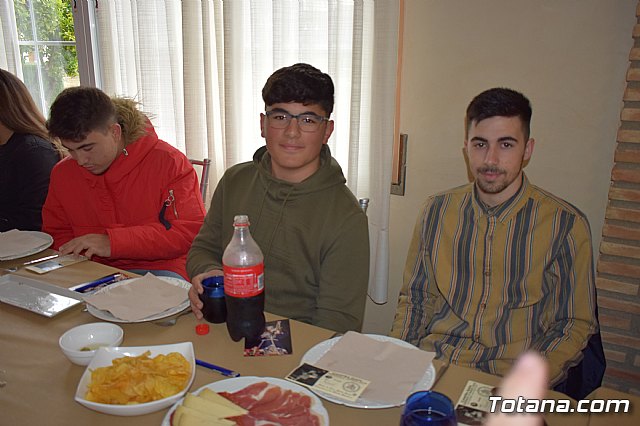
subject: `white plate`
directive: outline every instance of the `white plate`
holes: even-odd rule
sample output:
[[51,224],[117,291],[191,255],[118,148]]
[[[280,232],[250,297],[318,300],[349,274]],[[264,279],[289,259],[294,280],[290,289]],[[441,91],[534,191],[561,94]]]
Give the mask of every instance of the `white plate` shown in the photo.
[[[329,426],[329,416],[327,411],[323,405],[321,400],[307,389],[301,386],[283,379],[268,377],[263,377],[247,376],[221,380],[204,386],[193,393],[198,394],[204,389],[208,388],[216,392],[235,392],[257,382],[265,382],[290,390],[307,395],[312,399],[312,411],[323,419],[322,426]],[[182,403],[182,399],[172,406],[163,419],[162,426],[171,426],[170,419],[177,406]]]
[[[401,404],[387,404],[365,399],[361,397],[354,402],[347,401],[322,392],[313,390],[319,396],[329,401],[351,407],[360,408],[369,408],[373,409],[393,407]],[[307,351],[302,358],[301,363],[315,364],[342,336],[339,336],[319,343]],[[409,394],[419,390],[429,390],[435,380],[436,374],[435,369],[431,363]],[[385,342],[391,342],[400,346],[420,350],[413,345],[402,340],[387,336],[372,334],[364,334],[375,340]]]
[[16,231],[19,232],[24,233],[42,240],[42,244],[32,248],[23,251],[18,253],[13,253],[10,255],[0,256],[0,261],[9,260],[25,257],[41,252],[45,250],[50,247],[53,243],[53,238],[48,234],[42,232],[36,231]]
[[[156,314],[154,314],[139,320],[131,321],[121,319],[114,316],[108,311],[99,309],[87,303],[87,309],[90,314],[99,319],[106,321],[121,323],[138,323],[159,320],[179,313],[188,308],[191,305],[187,296],[185,301],[174,307]],[[182,279],[171,277],[158,276],[158,278],[168,283],[185,289],[188,291],[191,286],[190,283]],[[101,289],[93,294],[100,294],[122,285],[129,285],[138,278],[132,278],[115,283]]]
[[[181,399],[190,387],[195,377],[195,359],[192,342],[152,346],[128,347],[100,347],[91,361],[80,380],[75,396],[75,400],[86,407],[96,411],[112,415],[127,416],[132,416],[146,414],[161,410],[174,404],[177,400]],[[113,365],[111,360],[125,356],[140,356],[147,350],[151,352],[150,357],[154,357],[160,354],[168,354],[172,352],[177,352],[183,355],[191,366],[191,377],[186,387],[180,392],[172,396],[151,402],[128,405],[106,404],[89,401],[84,398],[91,380],[91,371],[97,368]]]

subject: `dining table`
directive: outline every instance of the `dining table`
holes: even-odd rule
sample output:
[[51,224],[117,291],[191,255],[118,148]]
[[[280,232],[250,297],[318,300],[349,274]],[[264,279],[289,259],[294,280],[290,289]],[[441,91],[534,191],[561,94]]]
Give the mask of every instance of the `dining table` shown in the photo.
[[[0,425],[161,425],[169,408],[148,414],[130,417],[109,415],[90,410],[74,400],[76,389],[86,367],[72,364],[59,349],[58,340],[65,331],[82,324],[101,321],[90,314],[82,303],[49,318],[6,303],[0,303]],[[238,372],[242,376],[283,378],[298,366],[304,354],[317,344],[333,337],[336,332],[290,319],[290,327],[293,352],[289,355],[245,357],[243,341],[233,342],[229,336],[225,324],[209,324],[209,333],[202,335],[196,333],[196,327],[206,321],[197,319],[188,310],[174,316],[175,322],[165,320],[118,324],[124,329],[124,339],[121,346],[145,346],[192,342],[196,358]],[[19,266],[26,262],[56,252],[49,250],[23,258],[0,262],[0,275],[9,273],[43,281],[67,288],[96,279],[115,272],[124,272],[106,265],[87,260],[39,275]],[[332,425],[399,425],[402,407],[368,409],[356,408],[322,399]],[[434,359],[436,374],[434,390],[444,393],[455,403],[461,394],[468,379],[497,386],[501,378],[483,372],[453,365],[449,366]],[[219,373],[197,365],[194,379],[190,391],[227,378]],[[545,415],[546,425],[588,425],[588,416],[555,414]],[[558,399],[565,396],[549,390],[548,398]],[[266,312],[267,321],[283,318]],[[17,267],[17,271],[8,272],[7,268]]]
[[[59,348],[58,340],[64,332],[78,325],[102,321],[94,317],[79,304],[50,318],[40,315],[19,307],[0,303],[0,380],[5,383],[0,389],[0,425],[155,425],[160,426],[169,408],[149,414],[129,417],[108,415],[91,410],[74,401],[76,389],[86,367],[72,364]],[[117,324],[124,329],[124,339],[121,346],[144,346],[192,342],[196,358],[238,372],[242,376],[251,376],[283,378],[297,366],[305,352],[317,344],[332,337],[336,332],[290,319],[293,352],[289,355],[273,356],[245,357],[243,341],[233,342],[229,336],[225,324],[209,324],[209,334],[203,335],[196,334],[196,326],[204,321],[198,320],[188,311],[185,315],[177,316],[175,325],[159,325],[165,321]],[[12,273],[67,288],[105,276],[120,270],[92,261],[83,261],[40,275],[22,268]],[[323,400],[332,425],[398,425],[401,413],[401,407],[370,410],[354,408]],[[228,378],[212,370],[197,365],[195,377],[189,391],[194,391],[207,384]],[[0,271],[52,253],[51,249],[34,255],[16,260],[0,262]],[[283,318],[266,313],[267,321]]]

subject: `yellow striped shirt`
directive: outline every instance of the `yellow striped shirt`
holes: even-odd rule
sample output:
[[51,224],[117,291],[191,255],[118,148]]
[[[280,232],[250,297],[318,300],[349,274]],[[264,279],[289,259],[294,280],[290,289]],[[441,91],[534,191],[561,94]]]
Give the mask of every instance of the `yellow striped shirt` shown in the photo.
[[405,265],[404,278],[391,335],[405,340],[425,350],[436,352],[438,358],[503,376],[519,355],[528,349],[538,350],[549,359],[551,383],[562,381],[568,368],[578,362],[590,335],[596,332],[594,272],[590,229],[586,217],[574,206],[531,184],[523,174],[523,184],[517,193],[503,204],[490,208],[478,200],[473,183],[430,197],[417,221]]

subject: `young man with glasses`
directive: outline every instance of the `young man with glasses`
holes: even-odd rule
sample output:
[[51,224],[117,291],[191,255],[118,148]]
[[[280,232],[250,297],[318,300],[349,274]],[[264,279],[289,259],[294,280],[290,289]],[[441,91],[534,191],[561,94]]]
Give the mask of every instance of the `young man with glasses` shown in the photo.
[[202,318],[202,304],[197,295],[202,292],[201,280],[222,273],[222,254],[233,233],[233,217],[239,214],[248,214],[251,224],[251,233],[263,252],[265,269],[265,311],[338,331],[361,330],[369,274],[369,245],[367,220],[356,199],[347,187],[340,166],[332,157],[327,142],[333,131],[334,123],[330,118],[334,101],[334,87],[330,76],[307,64],[297,64],[277,70],[269,77],[262,91],[266,112],[260,116],[261,135],[266,139],[266,145],[257,150],[252,161],[231,167],[218,184],[205,222],[194,242],[188,255],[187,269],[193,283],[189,294],[192,308],[197,318]]

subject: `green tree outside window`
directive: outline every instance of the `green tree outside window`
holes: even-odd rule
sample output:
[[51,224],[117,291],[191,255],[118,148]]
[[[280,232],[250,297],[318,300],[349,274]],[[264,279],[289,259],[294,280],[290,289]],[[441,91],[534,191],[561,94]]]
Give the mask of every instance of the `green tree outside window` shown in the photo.
[[[44,90],[44,100],[43,111],[46,116],[46,111],[55,98],[65,88],[65,81],[78,76],[78,64],[76,52],[72,10],[70,0],[14,0],[14,4],[22,64],[24,81],[36,101],[41,99],[38,69],[38,58],[41,68],[42,86]],[[32,6],[35,25],[32,25],[30,6]],[[74,45],[62,45],[58,42],[72,42]],[[35,26],[35,35],[33,30]]]

